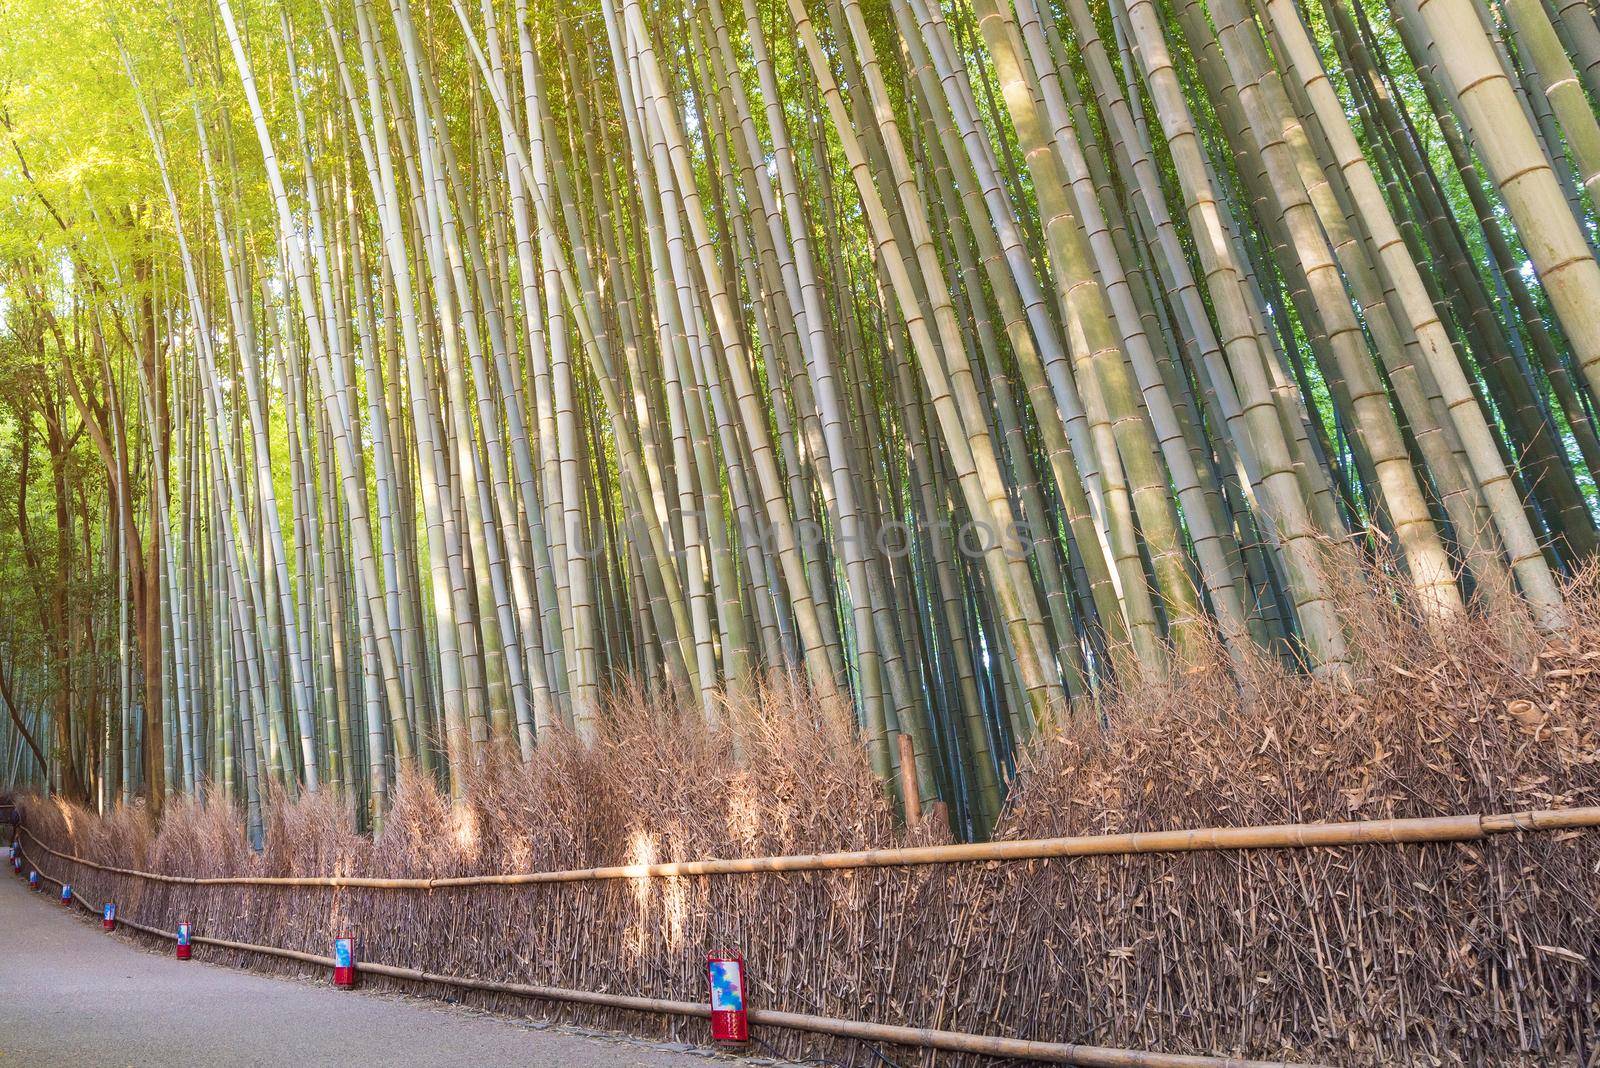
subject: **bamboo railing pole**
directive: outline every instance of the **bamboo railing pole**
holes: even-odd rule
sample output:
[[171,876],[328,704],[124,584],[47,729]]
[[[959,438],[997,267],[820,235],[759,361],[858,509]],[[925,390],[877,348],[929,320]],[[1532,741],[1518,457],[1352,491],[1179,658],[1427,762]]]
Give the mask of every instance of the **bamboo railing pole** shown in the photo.
[[1170,1054],[1072,1044],[1044,1042],[893,1025],[874,1024],[768,1010],[749,1010],[750,1021],[759,1024],[891,1044],[1016,1059],[1104,1068],[1284,1068],[1291,1068],[1290,1062],[1252,1060],[1194,1055]]
[[188,885],[310,886],[382,889],[435,889],[456,887],[566,883],[628,879],[817,871],[1051,859],[1072,857],[1293,848],[1322,848],[1372,844],[1418,844],[1473,840],[1513,831],[1600,828],[1600,806],[1561,809],[1346,822],[1208,828],[988,842],[750,858],[711,859],[682,862],[436,878],[384,878],[348,876],[260,877],[188,877],[107,866],[52,849],[24,826],[20,830],[51,855],[95,869],[163,882]]

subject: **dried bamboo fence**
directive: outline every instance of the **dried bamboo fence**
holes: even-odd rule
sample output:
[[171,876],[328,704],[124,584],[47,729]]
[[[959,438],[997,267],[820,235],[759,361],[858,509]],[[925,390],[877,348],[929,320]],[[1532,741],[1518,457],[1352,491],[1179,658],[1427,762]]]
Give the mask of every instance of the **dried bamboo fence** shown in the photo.
[[[1222,1057],[1177,1055],[1072,1044],[1033,1041],[832,1018],[773,1010],[751,1009],[748,1017],[757,1025],[927,1050],[1099,1068],[1318,1068],[1322,1066]],[[600,993],[439,974],[401,966],[361,961],[356,966],[361,973],[435,987],[443,986],[574,1005],[606,1008],[666,1017],[707,1018],[710,1014],[707,1004],[657,998]],[[333,957],[269,946],[191,934],[190,942],[239,953],[272,957],[331,969],[336,963]],[[174,942],[176,921],[165,929],[122,917],[119,906],[118,923],[153,937]],[[69,888],[73,903],[98,916],[102,910],[72,884],[39,870],[42,881]],[[55,856],[102,872],[106,869],[45,849]],[[147,878],[149,873],[119,871],[123,875]],[[285,885],[252,880],[253,885]]]
[[[744,875],[843,872],[871,869],[1009,863],[1091,857],[1468,842],[1510,833],[1588,830],[1600,827],[1600,807],[1315,824],[1213,828],[732,859],[422,879],[349,876],[183,876],[108,865],[53,848],[22,825],[17,830],[36,854],[30,865],[57,886],[70,884],[77,904],[96,914],[102,901],[119,901],[119,922],[147,935],[171,940],[177,923],[192,913],[172,914],[160,925],[133,919],[123,911],[122,901],[143,901],[137,888],[148,883],[178,887],[237,887],[435,892],[470,888],[699,879]],[[879,1023],[757,1008],[750,1015],[756,1025],[928,1051],[1107,1068],[1291,1068],[1288,1062],[1140,1051]],[[705,1018],[705,1003],[573,989],[437,972],[362,958],[358,966],[362,973],[429,987],[448,987],[569,1005],[680,1019]],[[196,933],[191,941],[235,954],[265,956],[331,969],[334,959],[320,954]],[[37,860],[38,851],[51,856],[65,876],[52,875]],[[369,952],[371,923],[360,941],[361,953]]]

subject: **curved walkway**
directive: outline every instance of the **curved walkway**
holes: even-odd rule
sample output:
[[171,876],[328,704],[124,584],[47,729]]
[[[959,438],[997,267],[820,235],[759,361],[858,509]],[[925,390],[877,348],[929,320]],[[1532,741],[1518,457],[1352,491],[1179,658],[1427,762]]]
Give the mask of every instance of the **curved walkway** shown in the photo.
[[52,893],[31,893],[11,872],[8,849],[0,853],[0,1068],[168,1066],[294,1068],[383,1065],[585,1068],[706,1068],[735,1062],[707,1051],[533,1026],[404,995],[336,991],[324,983],[299,982],[201,962],[181,962],[105,932],[82,910],[64,910]]

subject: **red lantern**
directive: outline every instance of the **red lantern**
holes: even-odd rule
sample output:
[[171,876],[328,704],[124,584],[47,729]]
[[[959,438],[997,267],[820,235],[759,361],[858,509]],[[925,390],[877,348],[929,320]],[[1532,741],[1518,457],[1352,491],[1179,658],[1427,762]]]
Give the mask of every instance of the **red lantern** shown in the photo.
[[708,954],[707,967],[710,998],[712,1037],[714,1041],[742,1043],[750,1039],[745,1001],[744,962],[742,956],[734,953],[727,955]]
[[108,931],[114,931],[116,926],[116,903],[108,902],[103,905],[103,930]]
[[187,922],[181,922],[177,924],[176,937],[176,959],[186,961],[191,959],[191,924]]
[[334,986],[349,989],[354,986],[356,969],[353,937],[341,936],[334,939]]

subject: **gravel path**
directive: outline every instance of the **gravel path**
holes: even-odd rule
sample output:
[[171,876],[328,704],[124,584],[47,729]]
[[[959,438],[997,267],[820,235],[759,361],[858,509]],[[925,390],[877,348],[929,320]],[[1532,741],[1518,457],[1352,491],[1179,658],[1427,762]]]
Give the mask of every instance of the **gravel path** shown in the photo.
[[35,895],[11,873],[9,850],[0,849],[0,1068],[151,1066],[301,1068],[374,1065],[529,1066],[556,1068],[700,1068],[750,1063],[684,1047],[668,1049],[639,1041],[526,1025],[423,999],[399,995],[337,991],[322,983],[293,981],[195,961],[184,963],[103,931],[88,913],[61,908],[54,885]]

